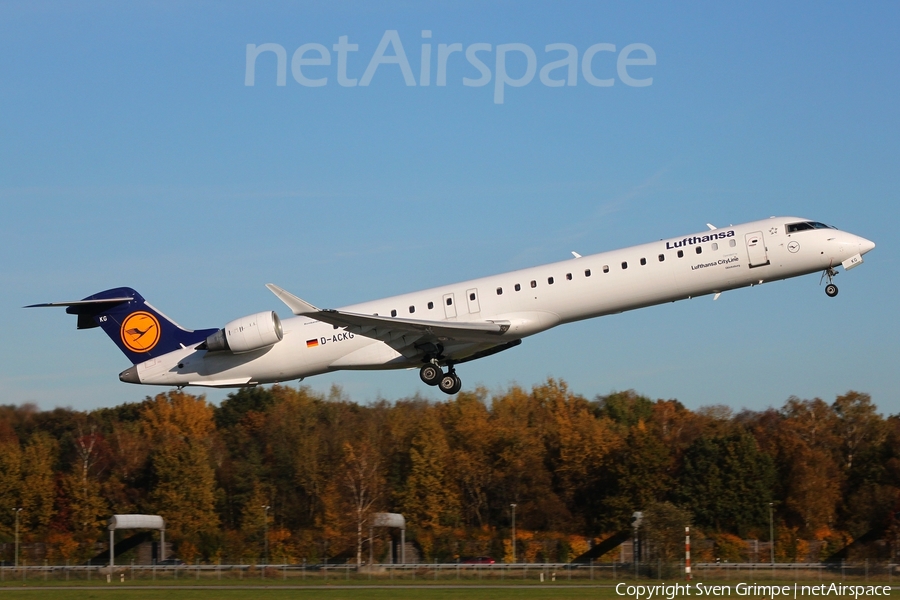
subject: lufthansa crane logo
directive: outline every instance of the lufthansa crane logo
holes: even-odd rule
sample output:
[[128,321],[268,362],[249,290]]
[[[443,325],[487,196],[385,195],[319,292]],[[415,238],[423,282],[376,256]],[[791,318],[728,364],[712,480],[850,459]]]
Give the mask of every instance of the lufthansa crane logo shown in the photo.
[[133,352],[140,353],[148,352],[157,345],[161,335],[159,322],[155,316],[145,311],[139,311],[131,314],[123,321],[121,328],[121,338],[124,345]]

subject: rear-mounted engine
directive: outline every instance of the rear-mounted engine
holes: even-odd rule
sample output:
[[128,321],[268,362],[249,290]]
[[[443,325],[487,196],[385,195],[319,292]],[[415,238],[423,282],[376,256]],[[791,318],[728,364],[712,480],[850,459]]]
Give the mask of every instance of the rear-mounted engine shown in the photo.
[[281,322],[275,311],[265,311],[229,322],[226,326],[207,338],[205,342],[198,348],[213,352],[218,351],[229,351],[233,353],[243,353],[268,347],[283,339],[283,331]]

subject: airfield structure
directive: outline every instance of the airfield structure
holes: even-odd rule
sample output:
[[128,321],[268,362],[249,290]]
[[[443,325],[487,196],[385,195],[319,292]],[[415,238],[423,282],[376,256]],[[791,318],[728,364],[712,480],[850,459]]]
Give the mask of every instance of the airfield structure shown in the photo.
[[[399,529],[401,537],[399,563],[405,565],[405,533],[406,527],[404,515],[397,513],[374,513],[370,524],[369,565],[373,564],[373,548],[372,544],[373,538],[373,529],[376,527],[381,527]],[[391,563],[394,563],[394,541],[392,535],[391,540]]]
[[108,527],[110,536],[109,559],[110,573],[114,565],[114,538],[115,530],[120,529],[158,529],[161,535],[160,554],[160,561],[165,560],[165,523],[163,518],[158,515],[130,514],[123,515],[114,515],[110,518]]

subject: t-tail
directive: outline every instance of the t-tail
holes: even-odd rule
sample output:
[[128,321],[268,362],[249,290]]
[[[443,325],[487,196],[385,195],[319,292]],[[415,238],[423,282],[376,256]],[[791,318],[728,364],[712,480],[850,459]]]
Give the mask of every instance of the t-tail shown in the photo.
[[98,292],[79,301],[57,302],[31,305],[27,307],[66,307],[66,313],[77,315],[77,329],[100,327],[106,333],[134,365],[182,348],[192,346],[203,341],[218,329],[208,329],[195,331],[184,329],[153,307],[135,290],[127,287],[121,287]]

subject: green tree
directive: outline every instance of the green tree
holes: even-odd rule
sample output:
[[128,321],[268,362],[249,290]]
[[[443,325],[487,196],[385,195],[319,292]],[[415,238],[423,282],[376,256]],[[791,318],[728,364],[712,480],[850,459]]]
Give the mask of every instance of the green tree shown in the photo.
[[653,502],[663,500],[672,485],[672,457],[668,449],[654,433],[645,426],[642,421],[631,428],[622,445],[612,454],[607,475],[606,495],[603,501],[605,516],[603,524],[610,529],[621,529],[629,526],[634,511],[642,510]]
[[613,421],[627,428],[634,427],[640,422],[648,422],[653,415],[653,403],[649,398],[639,395],[633,389],[622,392],[615,392],[606,396],[598,396],[595,401],[599,415],[607,417]]
[[730,531],[744,536],[751,528],[764,526],[768,519],[768,505],[775,479],[771,457],[759,451],[755,439],[749,433],[741,432],[719,437],[700,437],[685,451],[678,496],[683,506],[691,506],[698,526],[712,528],[718,531]]

